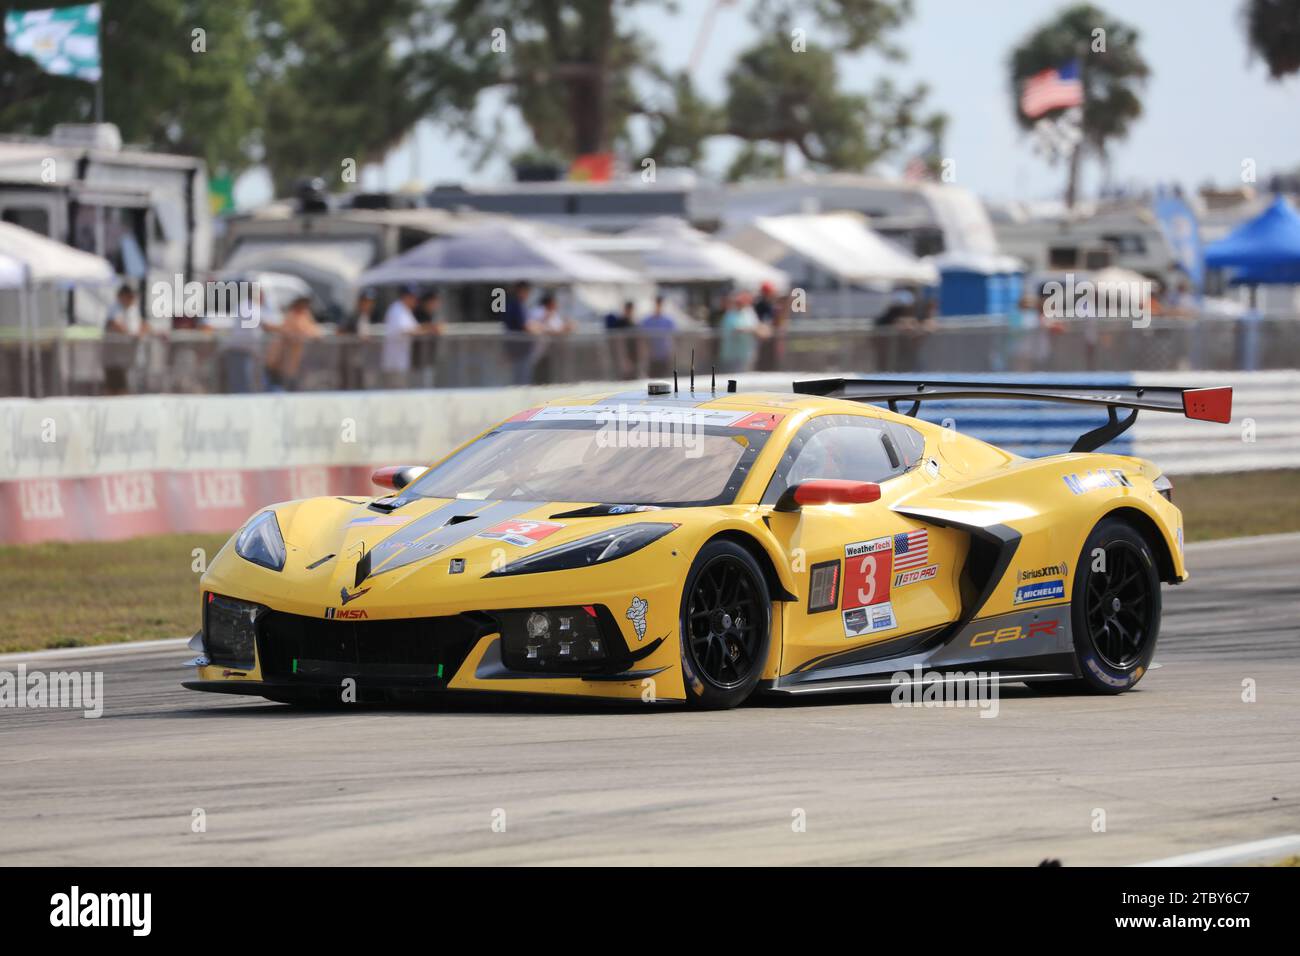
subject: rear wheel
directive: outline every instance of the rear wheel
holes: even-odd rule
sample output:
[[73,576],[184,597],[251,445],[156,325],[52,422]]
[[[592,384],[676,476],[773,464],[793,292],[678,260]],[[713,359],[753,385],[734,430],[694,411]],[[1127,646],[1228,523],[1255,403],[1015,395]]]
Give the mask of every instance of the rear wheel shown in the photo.
[[706,543],[691,566],[681,602],[680,623],[682,667],[688,705],[705,709],[725,709],[737,706],[750,695],[760,679],[769,648],[771,604],[765,578],[756,560],[747,550],[731,541],[722,540]]
[[1073,640],[1081,677],[1075,681],[1043,682],[1034,689],[1051,693],[1073,690],[1101,694],[1117,694],[1134,686],[1148,670],[1155,650],[1161,614],[1160,580],[1155,558],[1146,539],[1125,521],[1109,517],[1098,524],[1087,539],[1077,566],[1071,605]]

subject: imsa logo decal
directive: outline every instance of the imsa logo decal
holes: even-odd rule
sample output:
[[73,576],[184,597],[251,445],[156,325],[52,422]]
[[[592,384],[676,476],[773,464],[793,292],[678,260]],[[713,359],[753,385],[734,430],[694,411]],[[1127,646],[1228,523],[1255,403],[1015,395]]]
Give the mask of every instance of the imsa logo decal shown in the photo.
[[352,620],[369,618],[366,609],[356,608],[336,608],[330,607],[325,609],[324,614],[324,619],[335,620],[341,620],[348,619]]

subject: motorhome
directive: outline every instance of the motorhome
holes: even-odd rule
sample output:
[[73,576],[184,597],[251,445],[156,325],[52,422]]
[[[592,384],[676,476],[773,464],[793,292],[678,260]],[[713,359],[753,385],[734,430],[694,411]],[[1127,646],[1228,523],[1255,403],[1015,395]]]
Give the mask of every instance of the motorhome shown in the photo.
[[[161,153],[124,146],[117,128],[111,124],[68,124],[56,126],[48,138],[0,136],[0,218],[81,250],[104,256],[125,281],[145,290],[160,282],[168,284],[206,274],[211,265],[212,229],[206,166],[201,158]],[[113,289],[80,289],[72,298],[70,318],[79,323],[100,324]]]

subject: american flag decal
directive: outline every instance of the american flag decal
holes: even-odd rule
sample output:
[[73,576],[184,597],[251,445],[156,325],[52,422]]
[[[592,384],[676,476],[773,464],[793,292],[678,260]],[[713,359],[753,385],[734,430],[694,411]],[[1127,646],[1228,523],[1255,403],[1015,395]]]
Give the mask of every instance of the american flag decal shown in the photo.
[[929,561],[928,548],[928,530],[922,529],[906,533],[895,534],[893,544],[893,570],[896,572],[926,565]]

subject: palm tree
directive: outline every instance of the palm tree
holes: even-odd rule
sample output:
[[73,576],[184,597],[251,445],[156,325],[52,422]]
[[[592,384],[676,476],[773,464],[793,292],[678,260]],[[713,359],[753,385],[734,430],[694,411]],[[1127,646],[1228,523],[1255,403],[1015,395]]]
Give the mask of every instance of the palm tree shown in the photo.
[[1289,74],[1300,71],[1300,0],[1248,0],[1241,9],[1251,50],[1264,59],[1273,78],[1279,80]]
[[1143,109],[1138,93],[1150,72],[1138,48],[1139,34],[1134,28],[1088,3],[1071,6],[1029,34],[1013,49],[1009,61],[1013,105],[1020,127],[1030,130],[1038,120],[1027,117],[1020,109],[1020,91],[1023,80],[1043,70],[1056,68],[1072,60],[1079,62],[1085,101],[1082,110],[1081,139],[1071,152],[1065,201],[1072,208],[1077,196],[1079,169],[1086,151],[1104,159],[1108,142],[1124,137]]

